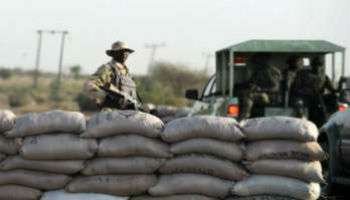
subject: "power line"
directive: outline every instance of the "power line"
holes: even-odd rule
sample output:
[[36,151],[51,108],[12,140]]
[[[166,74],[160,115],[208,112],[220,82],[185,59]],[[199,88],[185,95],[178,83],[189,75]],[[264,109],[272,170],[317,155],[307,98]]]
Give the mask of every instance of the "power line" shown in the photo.
[[65,42],[66,35],[68,34],[68,31],[64,30],[37,30],[38,36],[37,50],[36,54],[35,69],[33,81],[33,87],[37,87],[38,80],[39,76],[39,71],[41,56],[42,42],[43,34],[50,34],[52,35],[57,34],[61,34],[61,40],[60,51],[58,69],[58,75],[57,79],[58,83],[58,90],[59,92],[62,74],[63,58]]
[[148,72],[150,72],[153,64],[154,64],[156,53],[158,49],[158,48],[163,47],[167,46],[166,45],[164,42],[162,43],[154,43],[146,44],[145,47],[146,48],[151,50],[150,58],[148,68]]

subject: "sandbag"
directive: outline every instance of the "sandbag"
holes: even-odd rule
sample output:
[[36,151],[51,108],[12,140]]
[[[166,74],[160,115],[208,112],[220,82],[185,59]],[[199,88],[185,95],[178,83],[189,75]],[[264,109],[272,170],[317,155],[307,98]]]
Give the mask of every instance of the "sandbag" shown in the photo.
[[175,116],[175,115],[177,111],[179,109],[173,106],[170,106],[160,105],[158,106],[157,106],[155,110],[156,110],[156,115],[160,118],[162,118],[170,116]]
[[149,194],[153,196],[163,196],[183,194],[198,194],[213,197],[217,197],[222,198],[226,197],[229,193],[229,191],[233,184],[233,182],[214,177],[206,175],[194,174],[176,174],[172,175],[161,175],[157,184],[148,190]]
[[77,135],[67,134],[52,134],[50,135],[31,136],[25,138],[22,146],[20,150],[20,155],[26,159],[41,160],[81,160],[91,158],[98,149],[98,145],[95,139],[85,139],[81,138]]
[[269,160],[261,160],[250,162],[245,163],[246,168],[252,173],[256,174],[275,175],[283,176],[300,179],[306,182],[317,182],[315,183],[325,182],[322,173],[322,167],[319,161],[308,162],[295,160]]
[[160,140],[151,138],[144,137],[139,135],[120,135],[102,139],[100,142],[98,150],[98,157],[120,157],[135,156],[156,157],[163,158],[172,157],[168,145]]
[[88,161],[86,166],[81,172],[82,174],[87,175],[96,175],[117,174],[151,174],[155,172],[165,161],[165,159],[152,158],[142,157],[127,157],[125,158],[98,158]]
[[325,154],[319,144],[315,142],[309,142],[303,143],[294,141],[280,140],[266,140],[264,141],[260,141],[248,143],[246,150],[246,159],[250,161],[254,161],[260,159],[293,159],[309,161],[322,160],[325,158]]
[[242,129],[245,135],[247,140],[264,140],[279,139],[294,140],[303,142],[312,141],[317,141],[319,133],[316,125],[311,122],[304,119],[295,118],[291,117],[277,116],[279,117],[265,117],[248,119],[241,122]]
[[1,185],[0,188],[0,200],[35,200],[39,199],[41,195],[41,191],[36,189],[23,186],[15,185]]
[[121,197],[103,194],[89,193],[70,193],[66,192],[63,190],[57,190],[53,191],[45,192],[40,200],[128,200],[128,198],[126,197]]
[[16,116],[12,111],[8,110],[0,110],[0,133],[4,133],[4,132],[9,130],[13,128]]
[[0,185],[10,184],[21,185],[38,189],[48,190],[52,190],[62,188],[72,179],[69,176],[63,175],[32,171],[22,170],[13,170],[11,171],[0,171]]
[[16,139],[8,139],[1,135],[0,136],[0,153],[8,154],[9,155],[13,155],[17,154],[18,150],[20,147],[22,140],[18,138]]
[[196,116],[190,117],[180,118],[172,121],[167,124],[162,134],[162,140],[169,142],[176,142],[194,138],[209,138],[222,140],[227,141],[235,141],[239,140],[243,138],[243,134],[238,127],[236,120],[232,118],[221,117],[211,116]]
[[0,170],[4,171],[5,170],[23,169],[28,170],[40,171],[61,174],[74,174],[78,172],[84,168],[84,162],[86,161],[80,160],[54,160],[50,161],[28,160],[24,159],[19,156],[10,156],[12,157],[7,157],[5,160],[0,163]]
[[256,195],[258,196],[241,197],[233,197],[227,198],[224,200],[296,200],[296,199],[291,197],[287,197],[275,195]]
[[181,154],[189,154],[193,153],[213,155],[214,156],[226,159],[233,161],[239,161],[243,158],[243,153],[242,149],[238,144],[230,142],[221,141],[213,139],[202,138],[198,138],[196,139],[192,139],[172,144],[170,148],[171,153],[178,155]]
[[18,117],[15,122],[15,126],[9,131],[5,132],[6,137],[22,137],[34,135],[53,133],[61,132],[70,133],[80,133],[86,129],[86,124],[85,117],[82,113],[76,112],[72,112],[57,110],[47,112],[39,113],[31,113]]
[[272,195],[277,195],[290,197],[302,200],[315,200],[319,198],[320,194],[320,185],[315,183],[306,183],[295,179],[277,176],[254,175],[243,181],[237,183],[233,188],[232,193],[239,196],[249,196],[269,194]]
[[128,200],[219,200],[216,198],[214,198],[201,195],[197,195],[193,194],[195,195],[174,195],[170,196],[154,197],[145,195],[143,196],[132,197]]
[[205,174],[225,179],[232,180],[241,180],[247,177],[248,173],[241,167],[239,165],[229,161],[216,158],[211,156],[195,155],[189,155],[185,156],[181,156],[166,161],[164,165],[159,168],[159,172],[162,174],[190,173],[201,174]]
[[99,193],[115,195],[120,196],[124,196],[137,195],[145,193],[149,188],[156,184],[158,178],[154,175],[102,175],[98,176],[94,176],[82,177],[74,178],[66,187],[66,191],[76,193],[82,193],[80,192],[87,193]]
[[137,111],[129,110],[117,110],[119,111],[107,112],[101,112],[94,115],[88,120],[87,125],[87,130],[80,136],[85,137],[90,137],[97,138],[118,135],[127,133],[132,134],[139,134],[148,137],[159,137],[164,125],[162,121],[158,118],[152,115],[145,113]]

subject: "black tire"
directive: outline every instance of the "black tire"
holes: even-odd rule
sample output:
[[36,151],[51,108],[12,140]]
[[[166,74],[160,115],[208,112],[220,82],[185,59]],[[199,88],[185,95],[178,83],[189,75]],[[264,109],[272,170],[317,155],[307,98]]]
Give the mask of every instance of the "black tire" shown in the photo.
[[321,194],[322,198],[320,199],[328,199],[327,197],[331,195],[332,194],[333,182],[332,184],[331,174],[329,166],[331,165],[331,158],[332,154],[330,152],[330,144],[328,139],[326,135],[325,134],[319,138],[319,143],[326,154],[326,160],[325,158],[322,162],[321,161],[323,174],[325,181],[324,183],[321,183],[322,195]]

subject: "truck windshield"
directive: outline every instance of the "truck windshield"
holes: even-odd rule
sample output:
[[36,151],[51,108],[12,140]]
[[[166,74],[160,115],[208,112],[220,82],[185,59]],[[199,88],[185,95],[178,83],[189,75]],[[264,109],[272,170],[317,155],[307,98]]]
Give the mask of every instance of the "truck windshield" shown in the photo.
[[216,79],[215,75],[211,77],[203,91],[202,98],[204,98],[216,95],[217,94],[216,83]]

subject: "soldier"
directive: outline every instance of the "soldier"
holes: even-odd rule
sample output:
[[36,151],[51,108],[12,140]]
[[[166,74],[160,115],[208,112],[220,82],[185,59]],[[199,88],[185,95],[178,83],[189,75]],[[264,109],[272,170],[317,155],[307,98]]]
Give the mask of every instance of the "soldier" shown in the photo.
[[85,90],[90,98],[96,103],[99,108],[104,109],[108,108],[125,109],[138,109],[140,106],[137,95],[136,90],[136,86],[134,82],[130,77],[128,68],[125,63],[129,55],[135,51],[130,49],[125,43],[118,41],[113,44],[111,49],[106,51],[106,54],[111,57],[113,57],[111,61],[101,66],[89,79],[85,84]]
[[267,105],[270,101],[270,97],[269,93],[278,92],[280,88],[281,74],[280,70],[268,64],[269,54],[261,53],[253,56],[253,61],[255,68],[250,79],[248,88],[241,94],[241,107],[240,120],[248,118],[251,116],[251,112],[254,104],[263,105]]
[[[331,95],[335,96],[336,90],[333,85],[329,77],[325,74],[324,67],[324,57],[317,56],[312,59],[311,64],[311,70],[300,70],[297,74],[294,82],[292,88],[292,93],[296,98],[296,104],[302,101],[308,109],[309,113],[309,119],[319,125],[324,121],[327,115],[326,106],[324,102],[324,94],[327,89]],[[303,114],[299,116],[305,116],[305,112]]]
[[284,96],[285,106],[287,107],[290,102],[290,97],[293,101],[293,95],[291,98],[291,89],[292,85],[294,82],[298,72],[303,69],[304,63],[303,58],[299,56],[291,56],[287,61],[288,68],[285,70],[284,74],[284,78],[285,80],[283,86]]

